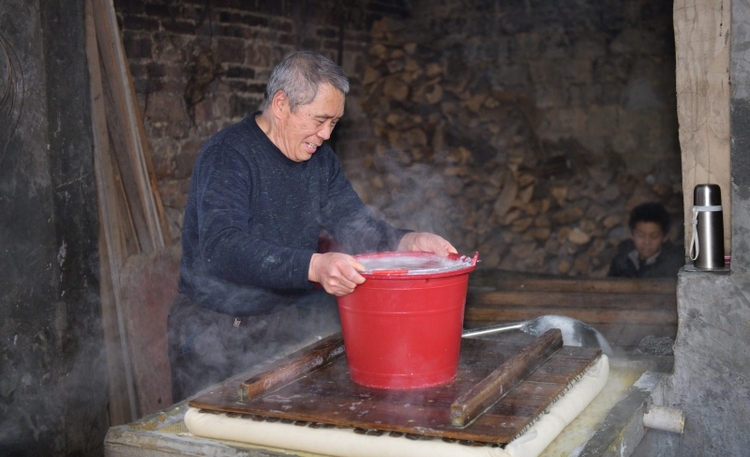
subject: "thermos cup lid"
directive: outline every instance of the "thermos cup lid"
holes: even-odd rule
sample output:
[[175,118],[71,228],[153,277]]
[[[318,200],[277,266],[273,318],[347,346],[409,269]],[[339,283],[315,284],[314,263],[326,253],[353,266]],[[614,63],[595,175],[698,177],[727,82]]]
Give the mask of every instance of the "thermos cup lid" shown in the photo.
[[721,197],[720,186],[716,184],[700,184],[695,186],[694,191],[694,206],[721,206]]

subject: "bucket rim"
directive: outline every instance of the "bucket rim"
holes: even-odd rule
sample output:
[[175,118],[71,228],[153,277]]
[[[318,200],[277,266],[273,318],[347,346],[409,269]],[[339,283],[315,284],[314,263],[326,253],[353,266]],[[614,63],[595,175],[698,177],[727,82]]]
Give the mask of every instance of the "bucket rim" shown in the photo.
[[[473,256],[464,255],[456,253],[449,253],[447,259],[455,261],[455,265],[444,266],[431,268],[425,268],[411,269],[407,268],[387,269],[374,269],[359,271],[362,276],[369,279],[377,278],[398,279],[433,278],[452,276],[470,273],[476,268],[479,253],[475,252]],[[433,258],[439,260],[444,258],[430,252],[414,251],[385,251],[383,252],[360,254],[353,256],[360,261],[370,259],[406,257],[418,257],[428,259]]]

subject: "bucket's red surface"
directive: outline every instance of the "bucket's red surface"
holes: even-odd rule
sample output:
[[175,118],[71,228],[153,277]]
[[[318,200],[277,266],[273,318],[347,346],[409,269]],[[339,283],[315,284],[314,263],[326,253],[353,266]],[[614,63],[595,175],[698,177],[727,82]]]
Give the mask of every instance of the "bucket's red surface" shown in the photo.
[[[475,268],[476,255],[473,264],[453,271],[425,274],[405,274],[399,270],[383,274],[363,273],[367,281],[357,287],[354,292],[337,299],[350,377],[355,383],[371,387],[390,389],[406,389],[430,387],[446,383],[456,375],[458,364],[465,304],[469,274]],[[371,255],[405,255],[401,253],[381,253]]]

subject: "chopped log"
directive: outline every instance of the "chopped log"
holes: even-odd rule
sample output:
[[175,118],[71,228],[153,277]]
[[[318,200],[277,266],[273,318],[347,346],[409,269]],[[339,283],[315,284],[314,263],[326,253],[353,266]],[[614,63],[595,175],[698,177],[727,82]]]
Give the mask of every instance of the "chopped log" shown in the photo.
[[465,106],[470,112],[474,113],[478,113],[488,95],[487,93],[480,93],[474,95],[467,100],[462,103],[462,106]]
[[521,233],[526,231],[531,225],[533,221],[533,217],[525,217],[515,220],[511,226],[511,230],[516,233]]
[[583,231],[578,227],[574,227],[568,235],[568,240],[575,244],[580,245],[586,244],[591,240],[591,236]]
[[408,97],[409,91],[409,86],[399,79],[399,78],[391,76],[385,80],[385,84],[383,88],[383,93],[390,98],[397,101],[404,101]]
[[369,85],[374,82],[380,78],[381,74],[378,70],[370,66],[366,66],[362,78],[362,85],[365,86]]
[[507,175],[501,192],[493,206],[493,210],[496,217],[500,221],[507,214],[517,195],[518,191],[518,187],[517,183],[513,177],[509,175]]
[[432,84],[426,91],[424,95],[425,99],[429,105],[433,105],[437,103],[442,99],[443,95],[443,87],[439,84]]
[[428,63],[426,67],[426,75],[431,78],[442,74],[443,72],[443,67],[436,63]]

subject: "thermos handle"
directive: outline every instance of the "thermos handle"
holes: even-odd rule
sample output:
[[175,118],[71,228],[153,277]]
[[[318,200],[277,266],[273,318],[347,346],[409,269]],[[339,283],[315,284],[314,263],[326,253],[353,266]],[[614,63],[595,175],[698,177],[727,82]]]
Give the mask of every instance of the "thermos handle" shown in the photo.
[[[699,254],[700,250],[700,246],[697,226],[698,224],[698,212],[706,212],[723,211],[722,205],[712,205],[710,206],[693,206],[692,231],[692,237],[690,249],[690,256],[691,260],[695,261]],[[695,251],[695,254],[692,252]]]
[[[690,259],[694,261],[697,259],[700,250],[698,240],[698,235],[697,222],[698,224],[697,215],[697,210],[695,206],[693,207],[692,228],[692,236],[689,253],[690,255]],[[695,251],[695,254],[692,253]]]

